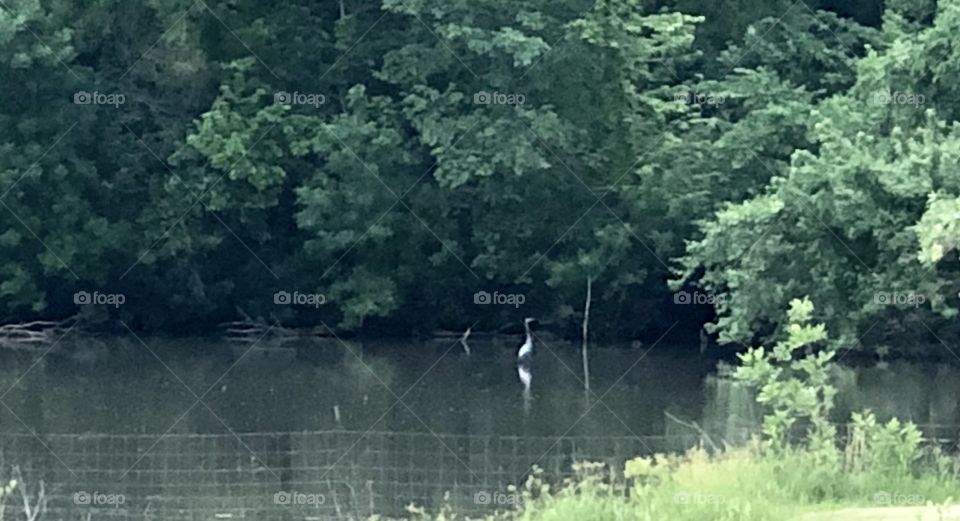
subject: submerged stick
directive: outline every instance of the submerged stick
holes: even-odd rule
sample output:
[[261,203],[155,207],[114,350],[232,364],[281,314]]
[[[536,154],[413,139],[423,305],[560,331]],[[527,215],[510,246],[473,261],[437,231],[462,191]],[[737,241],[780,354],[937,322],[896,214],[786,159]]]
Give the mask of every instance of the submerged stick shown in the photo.
[[681,425],[694,430],[701,436],[701,440],[704,441],[716,452],[720,451],[719,447],[715,444],[709,434],[696,423],[684,421],[680,419],[665,410],[664,415],[669,419]]
[[469,355],[471,354],[471,350],[467,342],[472,330],[472,326],[468,327],[460,339],[460,342],[466,354]]
[[592,292],[592,277],[588,275],[587,283],[586,299],[584,309],[584,314],[582,326],[582,349],[581,349],[584,378],[584,387],[586,391],[590,390],[589,362],[587,349],[588,343],[588,331],[589,315]]

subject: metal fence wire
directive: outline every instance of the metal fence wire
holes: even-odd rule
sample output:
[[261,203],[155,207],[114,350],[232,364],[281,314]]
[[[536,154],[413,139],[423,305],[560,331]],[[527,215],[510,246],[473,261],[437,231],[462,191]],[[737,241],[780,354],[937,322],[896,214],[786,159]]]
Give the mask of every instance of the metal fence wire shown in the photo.
[[[0,450],[5,478],[14,464],[19,467],[30,497],[35,498],[42,479],[48,506],[42,520],[107,519],[170,520],[307,520],[362,519],[375,514],[388,517],[403,515],[408,504],[437,509],[446,503],[459,514],[479,516],[510,508],[517,498],[507,487],[523,483],[534,465],[543,469],[543,479],[553,483],[573,474],[572,464],[579,461],[598,461],[621,469],[625,460],[643,454],[683,451],[697,444],[697,435],[626,437],[545,437],[379,432],[327,431],[273,433],[133,435],[57,435],[0,434]],[[23,519],[24,501],[19,491],[5,498],[7,519]]]

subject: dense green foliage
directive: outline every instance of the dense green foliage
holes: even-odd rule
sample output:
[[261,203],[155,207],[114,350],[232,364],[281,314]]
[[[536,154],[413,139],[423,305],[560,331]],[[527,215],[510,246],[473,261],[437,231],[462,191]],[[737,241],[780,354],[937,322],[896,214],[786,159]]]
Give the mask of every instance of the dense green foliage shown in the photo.
[[[83,313],[88,319],[121,318],[135,327],[180,331],[185,325],[208,327],[245,313],[291,324],[318,323],[399,333],[496,325],[522,314],[574,321],[588,276],[594,280],[595,331],[635,336],[667,327],[678,315],[696,323],[714,319],[712,306],[673,306],[672,291],[702,285],[716,304],[716,329],[723,341],[744,341],[779,328],[773,311],[808,293],[839,340],[850,346],[866,332],[900,342],[933,332],[948,340],[960,277],[954,250],[960,185],[956,179],[958,51],[951,41],[960,22],[960,2],[887,2],[840,3],[739,0],[719,7],[691,1],[585,0],[502,2],[363,0],[270,2],[153,0],[149,2],[22,0],[0,5],[0,79],[9,95],[0,109],[0,271],[0,305],[5,322]],[[277,306],[277,291],[325,295],[322,306]],[[523,295],[523,308],[473,303],[478,291]],[[78,291],[125,295],[121,306],[76,306]],[[922,296],[922,304],[891,305],[878,295]]]
[[884,342],[937,344],[956,335],[948,326],[957,306],[956,257],[948,254],[954,247],[951,219],[957,188],[957,145],[954,56],[951,35],[960,21],[957,3],[940,1],[936,18],[914,15],[912,9],[887,11],[879,40],[872,41],[865,56],[856,62],[854,84],[810,106],[803,143],[797,142],[787,161],[768,161],[772,176],[750,199],[728,205],[700,227],[705,235],[690,244],[685,261],[688,275],[706,267],[702,282],[711,289],[728,293],[718,324],[722,338],[734,341],[747,340],[755,329],[777,326],[770,313],[800,295],[809,294],[822,310],[823,319],[845,347],[857,344],[869,333],[872,343]]

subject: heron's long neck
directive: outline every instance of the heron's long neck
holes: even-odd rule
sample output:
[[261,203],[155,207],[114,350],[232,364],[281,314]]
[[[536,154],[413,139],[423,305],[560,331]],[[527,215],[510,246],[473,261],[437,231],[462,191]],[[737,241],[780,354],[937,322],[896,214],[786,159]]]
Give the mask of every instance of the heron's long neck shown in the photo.
[[532,335],[531,330],[529,326],[529,324],[525,323],[526,341],[532,343]]

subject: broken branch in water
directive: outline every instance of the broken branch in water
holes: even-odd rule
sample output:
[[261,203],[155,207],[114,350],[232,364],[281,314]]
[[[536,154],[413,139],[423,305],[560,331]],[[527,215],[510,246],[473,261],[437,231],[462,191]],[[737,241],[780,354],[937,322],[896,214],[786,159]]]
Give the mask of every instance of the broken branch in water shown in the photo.
[[253,318],[241,309],[237,308],[238,313],[244,318],[220,325],[227,340],[244,344],[251,344],[263,340],[278,342],[296,341],[319,336],[329,336],[333,333],[325,328],[318,327],[310,328],[290,328],[281,326],[276,317],[271,317],[274,323],[269,323],[262,317]]
[[471,354],[471,350],[467,342],[472,330],[472,326],[467,328],[460,339],[460,342],[466,354],[469,355]]
[[34,349],[49,346],[54,343],[76,325],[79,317],[75,316],[62,321],[37,321],[15,324],[8,324],[0,326],[0,347],[12,349]]
[[667,411],[664,411],[664,415],[669,419],[681,425],[694,430],[701,436],[701,440],[706,443],[715,451],[719,452],[719,449],[707,432],[700,427],[696,422],[688,422],[681,420]]

